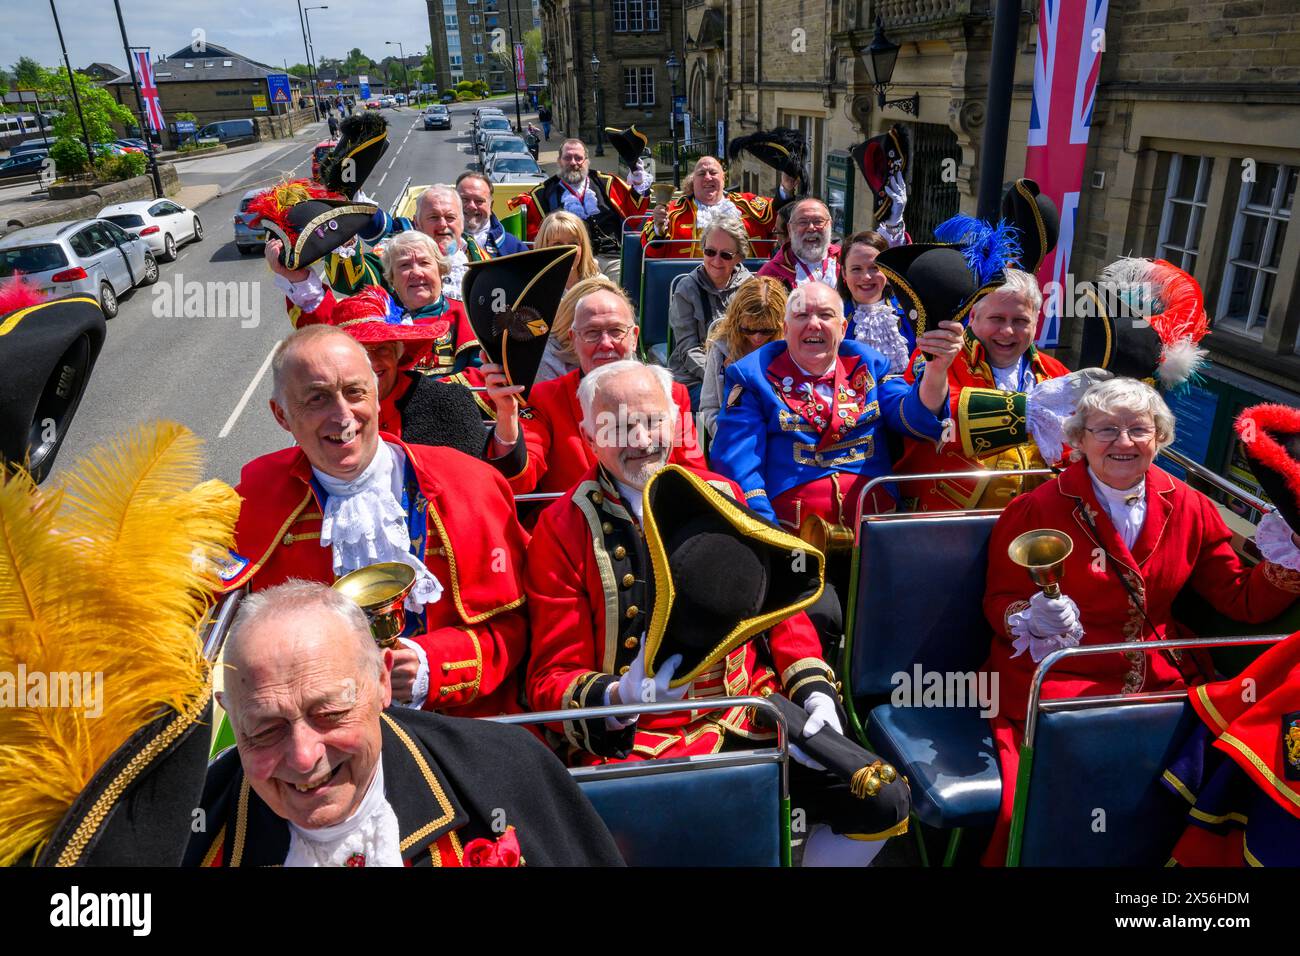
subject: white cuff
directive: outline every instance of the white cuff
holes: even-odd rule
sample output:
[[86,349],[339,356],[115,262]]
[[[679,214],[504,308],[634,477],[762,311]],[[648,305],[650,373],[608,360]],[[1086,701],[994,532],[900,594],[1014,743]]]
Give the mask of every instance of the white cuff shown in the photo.
[[[613,731],[622,730],[634,723],[639,719],[639,715],[632,715],[622,719],[610,716],[605,719],[606,728]],[[603,703],[609,706],[612,689],[615,685],[612,683],[606,686],[603,697]]]
[[1054,650],[1076,646],[1080,643],[1084,635],[1084,630],[1081,624],[1077,622],[1066,632],[1041,638],[1030,630],[1029,624],[1032,614],[1032,608],[1028,608],[1010,615],[1008,622],[1013,637],[1014,659],[1028,650],[1034,663],[1038,663]]
[[422,709],[428,696],[430,680],[430,672],[427,654],[424,648],[412,639],[398,637],[398,640],[406,647],[416,652],[419,659],[419,669],[412,687],[412,700],[406,706],[416,710]]
[[1255,542],[1265,560],[1294,571],[1300,571],[1300,549],[1297,549],[1292,537],[1292,530],[1278,512],[1272,511],[1264,516],[1257,528]]
[[314,312],[323,301],[325,292],[324,286],[319,276],[312,270],[307,278],[299,282],[293,282],[278,273],[273,274],[273,282],[295,305],[307,313]]

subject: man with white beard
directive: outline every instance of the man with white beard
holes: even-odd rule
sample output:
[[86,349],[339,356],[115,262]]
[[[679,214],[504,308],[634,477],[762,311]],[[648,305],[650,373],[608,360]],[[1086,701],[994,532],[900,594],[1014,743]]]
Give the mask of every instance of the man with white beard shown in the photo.
[[759,269],[758,275],[775,277],[790,290],[807,282],[819,281],[836,288],[840,246],[831,242],[832,219],[828,208],[821,200],[809,197],[796,201],[790,209],[787,239],[768,262]]
[[543,218],[558,209],[572,213],[585,222],[591,235],[594,250],[601,255],[617,255],[621,250],[621,236],[624,219],[646,212],[650,182],[644,181],[635,189],[617,175],[591,171],[585,144],[580,139],[566,139],[561,145],[557,163],[558,171],[532,190],[511,200],[510,209],[522,207],[526,210],[526,239],[533,241]]

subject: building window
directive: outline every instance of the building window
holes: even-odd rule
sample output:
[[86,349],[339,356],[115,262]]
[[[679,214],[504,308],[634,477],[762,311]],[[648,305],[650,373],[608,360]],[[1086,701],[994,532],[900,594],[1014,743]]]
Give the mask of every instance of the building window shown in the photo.
[[1298,168],[1286,165],[1261,163],[1256,166],[1253,182],[1240,182],[1226,265],[1217,312],[1218,319],[1236,330],[1256,338],[1262,338],[1269,316],[1269,309],[1296,190]]
[[457,54],[452,54],[450,57],[450,66],[455,67],[459,67],[463,65],[462,55]]
[[1194,272],[1199,249],[1199,238],[1204,217],[1213,161],[1210,157],[1174,155],[1170,161],[1167,193],[1159,231],[1157,256],[1171,262],[1188,272]]
[[656,102],[654,66],[640,66],[638,67],[625,67],[623,72],[624,80],[624,106],[654,106]]
[[812,181],[809,194],[817,196],[822,195],[822,152],[823,120],[817,117],[795,114],[787,114],[782,111],[778,115],[778,125],[796,129],[802,133],[807,146],[808,165]]
[[479,22],[479,16],[476,14],[471,14],[469,17],[469,21],[471,25],[477,25]]
[[659,17],[659,0],[614,0],[614,32],[619,33],[628,33],[654,32],[660,30]]
[[472,43],[475,45],[482,45],[482,34],[478,33],[472,34]]
[[445,29],[458,29],[459,25],[458,19],[458,15],[454,14],[445,14],[444,17]]
[[485,61],[484,55],[480,53],[476,53],[474,56],[474,63],[478,65],[482,65]]
[[907,227],[912,235],[932,235],[935,226],[960,212],[960,198],[956,181],[948,182],[942,173],[948,159],[960,166],[962,152],[954,132],[945,124],[910,123],[912,153],[907,166],[912,179],[909,185],[909,201],[907,207]]

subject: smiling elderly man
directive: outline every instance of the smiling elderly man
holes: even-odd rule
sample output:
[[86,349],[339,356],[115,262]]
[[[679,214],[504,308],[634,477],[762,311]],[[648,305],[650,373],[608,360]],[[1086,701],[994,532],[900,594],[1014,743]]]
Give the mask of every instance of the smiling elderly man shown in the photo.
[[[528,406],[521,410],[517,400],[523,388],[508,385],[501,366],[484,364],[481,370],[497,411],[496,425],[488,451],[489,459],[507,477],[514,493],[565,491],[596,463],[596,456],[582,433],[578,390],[583,377],[597,367],[635,357],[638,332],[631,303],[621,288],[603,276],[593,276],[578,283],[564,296],[576,298],[571,339],[580,367],[560,378],[539,383],[531,389]],[[672,395],[680,414],[671,460],[694,468],[705,465],[690,412],[690,398],[685,386],[675,382]]]
[[417,866],[618,865],[622,861],[606,828],[559,762],[525,730],[484,721],[457,719],[390,707],[392,652],[378,649],[362,611],[346,597],[319,583],[290,581],[244,599],[226,643],[224,689],[218,696],[230,719],[237,743],[210,766],[201,803],[207,825],[192,837],[185,862],[192,866]]
[[494,186],[484,174],[470,169],[459,175],[456,181],[456,190],[461,200],[464,216],[464,233],[467,240],[472,239],[480,250],[484,250],[492,256],[509,255],[527,250],[523,242],[507,231],[492,210]]
[[401,648],[394,652],[393,691],[398,703],[465,716],[484,716],[517,709],[514,672],[525,654],[526,622],[523,614],[522,561],[526,541],[506,482],[488,465],[452,449],[408,444],[380,430],[376,378],[364,348],[343,330],[328,326],[309,326],[284,339],[273,353],[271,410],[278,424],[293,436],[295,446],[257,458],[244,467],[237,491],[244,500],[236,530],[235,554],[224,582],[227,590],[249,584],[255,591],[297,578],[330,583],[343,574],[378,562],[400,561],[417,572]]
[[787,238],[768,262],[758,270],[758,275],[775,277],[790,289],[807,282],[819,281],[833,287],[837,285],[839,245],[832,243],[832,220],[828,207],[818,198],[805,198],[794,202],[789,208],[789,222]]

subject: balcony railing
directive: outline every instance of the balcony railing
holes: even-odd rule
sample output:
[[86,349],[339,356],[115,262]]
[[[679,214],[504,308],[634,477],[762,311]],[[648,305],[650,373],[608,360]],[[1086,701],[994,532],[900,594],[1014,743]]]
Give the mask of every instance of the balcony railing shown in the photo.
[[874,24],[878,16],[883,19],[886,28],[931,22],[964,17],[987,9],[987,0],[876,0],[871,6],[866,24]]

